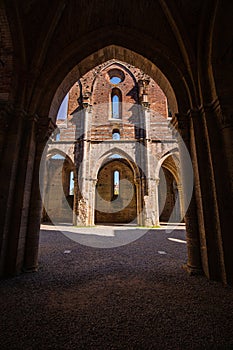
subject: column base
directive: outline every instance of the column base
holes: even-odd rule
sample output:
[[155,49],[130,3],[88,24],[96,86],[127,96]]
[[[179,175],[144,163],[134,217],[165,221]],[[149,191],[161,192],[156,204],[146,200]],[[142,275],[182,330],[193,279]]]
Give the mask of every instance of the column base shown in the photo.
[[37,266],[33,266],[31,267],[27,267],[29,268],[24,267],[22,272],[24,273],[28,273],[37,272],[39,267]]
[[185,264],[181,267],[191,276],[203,275],[203,270],[200,268],[188,265],[189,264]]

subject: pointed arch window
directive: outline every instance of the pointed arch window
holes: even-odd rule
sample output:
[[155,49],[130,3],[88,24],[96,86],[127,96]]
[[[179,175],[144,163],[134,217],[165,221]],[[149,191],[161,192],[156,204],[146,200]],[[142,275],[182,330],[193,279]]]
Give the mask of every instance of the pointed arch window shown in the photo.
[[121,117],[121,108],[122,98],[122,94],[119,88],[113,88],[111,94],[111,118],[116,119],[120,119]]
[[118,170],[115,170],[113,173],[113,199],[116,199],[119,195],[120,187],[119,189],[120,185],[120,174]]
[[58,130],[55,137],[55,141],[60,141],[60,130]]
[[74,195],[74,172],[72,171],[70,171],[69,180],[69,195]]

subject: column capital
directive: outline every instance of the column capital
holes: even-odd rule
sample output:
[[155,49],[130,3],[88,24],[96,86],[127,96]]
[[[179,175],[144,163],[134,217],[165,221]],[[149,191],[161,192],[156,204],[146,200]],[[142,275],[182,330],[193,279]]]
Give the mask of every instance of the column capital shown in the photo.
[[14,106],[12,104],[5,101],[0,101],[0,126],[1,130],[7,129],[9,126],[13,117]]
[[13,122],[14,118],[16,122],[17,121],[20,120],[22,121],[26,121],[30,120],[30,116],[29,115],[25,110],[15,107],[12,103],[4,101],[0,101],[0,125],[2,130],[4,129],[8,129]]
[[147,111],[150,107],[150,103],[147,101],[142,101],[141,104]]
[[232,110],[230,106],[221,107],[220,102],[218,98],[217,98],[213,100],[214,101],[204,103],[196,108],[190,109],[187,114],[190,117],[194,120],[196,118],[205,118],[209,116],[217,118],[219,124],[221,128],[228,128],[233,127],[233,114]]
[[190,109],[187,113],[187,116],[192,119],[199,118],[201,118],[203,116],[204,112],[204,111],[203,107],[197,107],[199,108],[194,108]]
[[52,119],[46,116],[47,117],[36,117],[36,119],[34,119],[36,122],[36,132],[37,140],[42,142],[43,141],[47,141],[52,133],[57,127],[55,123],[52,120]]
[[157,185],[158,187],[160,179],[161,178],[148,178],[148,180],[155,183],[155,185]]
[[188,113],[176,113],[172,118],[170,122],[173,127],[178,130],[186,130],[189,125],[189,117]]
[[90,103],[91,98],[91,94],[92,95],[90,91],[85,91],[85,92],[82,97],[82,105],[84,109],[89,108],[87,107],[91,106],[91,101]]
[[188,113],[176,113],[175,116],[173,116],[171,120],[171,124],[173,127],[173,133],[175,130],[175,135],[176,137],[180,136],[186,143],[190,141],[190,115],[189,117]]

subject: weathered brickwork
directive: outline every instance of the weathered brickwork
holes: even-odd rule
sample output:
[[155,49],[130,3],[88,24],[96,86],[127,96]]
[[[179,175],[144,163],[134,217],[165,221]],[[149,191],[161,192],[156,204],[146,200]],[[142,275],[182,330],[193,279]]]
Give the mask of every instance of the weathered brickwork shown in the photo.
[[[110,60],[90,71],[74,84],[69,93],[67,117],[65,120],[57,120],[58,129],[54,134],[60,132],[60,140],[51,143],[49,147],[51,152],[53,147],[67,154],[73,162],[77,172],[74,199],[75,223],[83,225],[106,222],[135,222],[142,225],[152,226],[159,224],[159,199],[158,195],[159,171],[165,154],[177,153],[177,144],[168,125],[168,109],[166,96],[153,79],[134,66],[114,60]],[[133,189],[132,201],[126,205],[123,197],[129,197],[127,186],[121,185],[121,192],[116,203],[110,196],[112,185],[113,173],[117,168],[120,173],[122,181],[127,175]],[[167,193],[173,188],[174,176],[179,179],[178,170],[176,169],[166,177],[168,182]],[[166,220],[170,220],[168,213],[172,213],[174,201],[167,199],[165,203]],[[118,205],[119,209],[116,214],[113,207]],[[112,157],[116,156],[122,160],[115,161]],[[74,155],[71,155],[72,146]]]

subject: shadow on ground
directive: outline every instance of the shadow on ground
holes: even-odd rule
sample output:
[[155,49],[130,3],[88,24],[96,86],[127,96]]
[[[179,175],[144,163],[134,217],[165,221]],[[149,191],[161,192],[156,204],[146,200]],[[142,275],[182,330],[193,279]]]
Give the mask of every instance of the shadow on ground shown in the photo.
[[40,267],[37,273],[26,274],[0,282],[0,308],[1,312],[0,337],[1,349],[154,349],[233,349],[233,290],[218,283],[208,281],[203,277],[189,277],[182,267],[186,260],[186,244],[182,244],[185,239],[185,230],[177,230],[167,234],[164,230],[150,230],[137,240],[127,245],[109,249],[103,249],[84,246],[69,239],[58,231],[52,230],[41,230],[40,255]]

